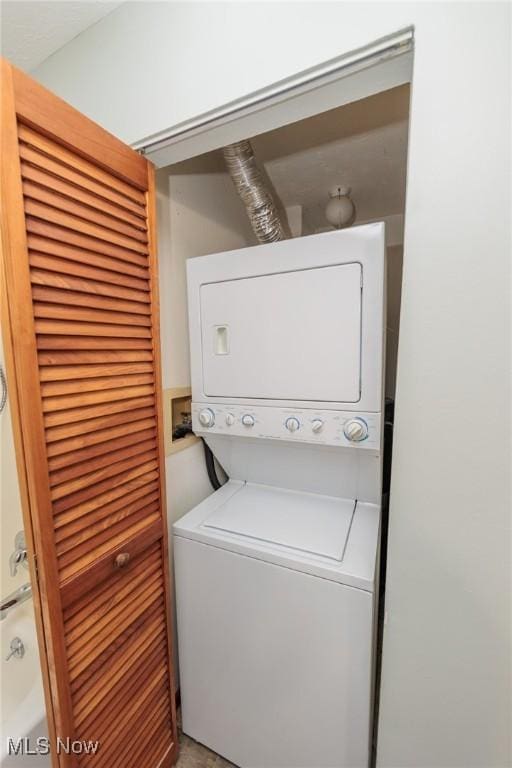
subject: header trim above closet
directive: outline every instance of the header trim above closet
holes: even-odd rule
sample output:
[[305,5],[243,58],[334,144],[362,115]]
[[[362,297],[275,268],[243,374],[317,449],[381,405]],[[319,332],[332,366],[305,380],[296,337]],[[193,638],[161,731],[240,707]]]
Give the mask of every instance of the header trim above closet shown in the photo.
[[411,26],[379,39],[367,45],[315,66],[233,101],[133,143],[133,148],[144,154],[159,168],[193,157],[254,135],[259,134],[411,81],[412,77],[412,55],[414,43],[414,30]]

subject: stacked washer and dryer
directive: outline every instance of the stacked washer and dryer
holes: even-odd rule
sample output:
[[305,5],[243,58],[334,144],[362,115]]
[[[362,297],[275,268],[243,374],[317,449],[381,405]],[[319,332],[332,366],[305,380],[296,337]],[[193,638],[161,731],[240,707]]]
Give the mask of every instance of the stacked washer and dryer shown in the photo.
[[173,526],[183,731],[242,768],[355,768],[368,766],[370,760],[377,614],[379,533],[381,512],[385,287],[385,229],[381,223],[191,259],[187,266],[194,433],[203,436],[230,480]]

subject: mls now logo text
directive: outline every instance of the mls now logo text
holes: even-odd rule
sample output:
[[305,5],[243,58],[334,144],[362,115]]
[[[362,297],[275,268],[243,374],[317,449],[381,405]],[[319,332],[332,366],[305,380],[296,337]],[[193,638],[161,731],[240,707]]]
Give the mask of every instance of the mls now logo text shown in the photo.
[[[50,753],[51,749],[50,740],[46,737],[42,737],[32,740],[28,737],[23,737],[15,739],[8,738],[8,755],[46,755]],[[68,738],[63,739],[57,736],[56,747],[56,753],[74,754],[78,755],[85,754],[95,754],[99,747],[99,741],[88,741],[72,740]]]

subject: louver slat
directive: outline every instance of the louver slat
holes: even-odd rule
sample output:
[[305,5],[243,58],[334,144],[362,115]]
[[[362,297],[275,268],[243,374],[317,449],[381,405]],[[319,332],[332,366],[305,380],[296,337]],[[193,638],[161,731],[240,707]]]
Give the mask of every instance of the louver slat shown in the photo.
[[167,539],[164,492],[156,261],[154,250],[154,186],[152,170],[146,161],[20,73],[4,64],[8,94],[4,103],[4,140],[16,160],[8,188],[3,190],[9,217],[16,208],[19,239],[15,248],[6,247],[6,268],[13,357],[20,361],[14,374],[19,391],[35,393],[29,410],[18,409],[22,454],[31,457],[26,469],[37,473],[36,495],[27,490],[29,521],[35,532],[34,545],[41,588],[46,597],[39,607],[48,693],[50,728],[53,738],[100,741],[96,755],[52,754],[53,766],[165,768],[175,762],[177,751],[173,675],[171,666]]

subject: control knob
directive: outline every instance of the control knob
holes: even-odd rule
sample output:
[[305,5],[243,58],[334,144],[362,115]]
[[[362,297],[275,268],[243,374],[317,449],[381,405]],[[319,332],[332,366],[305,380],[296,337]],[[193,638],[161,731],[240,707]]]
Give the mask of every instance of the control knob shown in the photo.
[[323,428],[323,423],[322,419],[314,419],[311,423],[311,428],[314,433],[319,433]]
[[296,431],[300,428],[300,424],[299,420],[295,417],[290,417],[286,419],[285,424],[286,428],[291,432],[295,432]]
[[215,423],[215,415],[213,411],[209,408],[204,408],[206,409],[201,410],[199,414],[199,421],[202,426],[208,428],[212,427]]
[[344,434],[347,439],[352,442],[360,442],[364,440],[368,437],[368,424],[361,418],[357,417],[347,421],[344,425]]
[[241,420],[243,425],[247,427],[251,427],[255,425],[255,421],[254,417],[250,414],[244,414]]
[[233,414],[231,413],[227,413],[225,417],[225,422],[227,426],[231,426],[234,424],[235,420],[235,418]]

